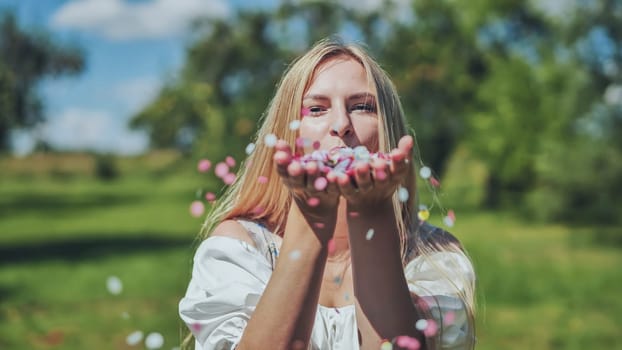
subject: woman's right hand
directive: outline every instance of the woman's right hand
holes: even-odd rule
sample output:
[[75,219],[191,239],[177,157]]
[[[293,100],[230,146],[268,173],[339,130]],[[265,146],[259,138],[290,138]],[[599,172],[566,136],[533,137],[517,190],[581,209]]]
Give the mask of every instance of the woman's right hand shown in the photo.
[[340,193],[337,184],[337,173],[331,172],[324,174],[320,169],[318,164],[314,162],[310,162],[304,165],[295,158],[289,145],[283,140],[279,140],[275,146],[276,151],[273,157],[279,175],[282,179],[283,183],[289,188],[298,207],[307,220],[317,228],[321,228],[327,219],[331,219],[336,217],[336,212],[339,201]]

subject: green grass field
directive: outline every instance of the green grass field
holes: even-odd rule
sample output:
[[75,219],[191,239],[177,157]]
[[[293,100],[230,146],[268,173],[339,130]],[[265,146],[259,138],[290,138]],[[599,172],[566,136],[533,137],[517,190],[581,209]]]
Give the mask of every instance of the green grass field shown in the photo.
[[[125,340],[132,331],[159,332],[165,337],[163,349],[172,349],[179,344],[180,323],[177,316],[177,303],[184,291],[189,277],[195,237],[202,221],[189,216],[188,207],[201,183],[213,183],[210,178],[193,173],[193,164],[176,162],[173,156],[161,161],[143,158],[122,161],[119,165],[121,177],[106,183],[95,179],[87,166],[79,172],[69,165],[65,168],[50,160],[0,161],[0,349],[144,349],[144,343],[130,347]],[[617,229],[593,227],[572,228],[561,225],[543,225],[523,221],[509,213],[486,213],[458,212],[456,225],[452,231],[461,239],[473,259],[478,277],[478,349],[621,349],[622,303],[621,246]],[[106,278],[117,275],[123,283],[123,293],[113,296],[106,288]]]

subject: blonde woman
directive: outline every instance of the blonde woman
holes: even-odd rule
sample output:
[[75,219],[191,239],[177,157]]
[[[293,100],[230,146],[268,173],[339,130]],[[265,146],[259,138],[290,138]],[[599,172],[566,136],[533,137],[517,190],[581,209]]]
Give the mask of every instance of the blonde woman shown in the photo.
[[[256,148],[241,168],[238,178],[208,216],[202,234],[203,239],[195,255],[192,277],[185,295],[179,305],[180,316],[193,334],[195,349],[381,349],[471,349],[475,346],[473,321],[474,271],[459,242],[448,233],[416,219],[414,166],[412,162],[413,138],[409,136],[398,96],[392,83],[376,62],[358,46],[324,39],[292,64],[280,82],[257,136]],[[364,145],[369,151],[388,154],[387,158],[356,162],[348,173],[339,170],[324,171],[317,162],[301,162],[299,140],[312,140],[316,149],[329,154]],[[279,139],[275,146],[267,141],[273,135]]]

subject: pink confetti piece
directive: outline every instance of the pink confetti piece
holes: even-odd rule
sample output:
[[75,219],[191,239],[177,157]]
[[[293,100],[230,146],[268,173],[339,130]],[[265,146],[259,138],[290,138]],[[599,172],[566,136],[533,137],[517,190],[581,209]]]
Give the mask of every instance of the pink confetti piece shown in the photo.
[[201,324],[199,323],[193,323],[191,326],[194,331],[196,332],[200,332],[202,328]]
[[375,175],[376,179],[381,180],[381,181],[386,179],[387,177],[387,176],[386,172],[382,171],[377,171]]
[[300,148],[304,148],[305,143],[305,139],[301,137],[298,137],[295,142],[296,147]]
[[263,213],[266,210],[261,206],[257,206],[253,209],[253,213],[256,215],[259,215]]
[[455,319],[455,314],[453,311],[450,311],[446,312],[443,319],[443,323],[447,325],[450,325],[454,323]]
[[216,195],[212,192],[208,192],[205,194],[205,198],[208,202],[212,202],[215,201],[216,197]]
[[193,217],[198,217],[202,215],[205,209],[204,204],[200,201],[197,200],[192,202],[190,208],[190,212]]
[[440,183],[439,180],[438,180],[434,177],[430,177],[429,180],[432,186],[437,188],[440,187]]
[[198,171],[203,173],[209,171],[209,168],[210,170],[212,164],[211,163],[208,159],[201,159],[198,163],[197,167]]
[[450,209],[447,213],[447,217],[448,217],[453,221],[455,221],[456,220],[455,213],[454,211]]
[[415,338],[409,336],[403,335],[402,336],[398,336],[396,339],[396,345],[397,345],[402,348],[405,348],[409,350],[416,350],[420,349],[420,342]]
[[359,213],[355,211],[352,211],[348,213],[349,216],[353,218],[355,218],[359,217]]
[[236,162],[234,158],[230,156],[227,156],[225,159],[225,163],[230,167],[234,167],[236,164]]
[[428,319],[430,320],[427,320],[427,325],[423,332],[426,337],[431,337],[435,335],[438,329],[437,323],[432,319]]
[[317,191],[322,191],[327,187],[328,183],[327,179],[324,177],[318,177],[314,182],[314,186]]
[[319,141],[314,141],[313,144],[313,148],[314,150],[318,150],[319,149],[321,145]]
[[302,108],[301,111],[301,115],[303,116],[307,116],[311,114],[311,110],[308,108]]
[[226,163],[222,162],[219,162],[215,167],[214,173],[216,173],[214,174],[220,178],[222,178],[225,176],[229,173],[229,167]]
[[227,185],[230,185],[234,183],[236,179],[236,175],[233,173],[228,173],[222,178],[223,182]]
[[307,200],[307,204],[312,207],[314,207],[318,206],[320,202],[319,198],[315,197],[311,197]]
[[330,239],[328,242],[327,249],[328,247],[328,252],[329,254],[333,254],[334,253],[336,248],[336,244],[334,239]]
[[325,224],[321,222],[318,222],[314,223],[314,226],[317,228],[321,229],[325,227]]
[[258,177],[257,181],[261,184],[266,184],[268,181],[268,177],[262,175]]

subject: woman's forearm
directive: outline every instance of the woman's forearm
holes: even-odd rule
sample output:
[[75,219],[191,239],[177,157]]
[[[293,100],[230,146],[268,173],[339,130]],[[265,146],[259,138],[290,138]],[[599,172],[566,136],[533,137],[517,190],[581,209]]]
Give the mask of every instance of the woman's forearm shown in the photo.
[[294,342],[308,344],[314,322],[322,279],[328,253],[325,240],[320,239],[312,227],[304,220],[288,220],[278,260],[269,282],[246,327],[238,348],[242,350],[253,349],[291,349]]
[[[386,206],[376,207],[371,210],[364,210],[356,208],[360,215],[348,218],[349,234],[352,260],[354,291],[357,301],[357,321],[362,340],[361,349],[377,349],[382,339],[391,339],[400,335],[407,335],[418,339],[423,342],[422,334],[417,332],[414,325],[419,318],[405,279],[400,252],[400,240],[392,206],[388,202]],[[367,239],[372,235],[368,233],[370,229],[374,230],[372,239]]]

